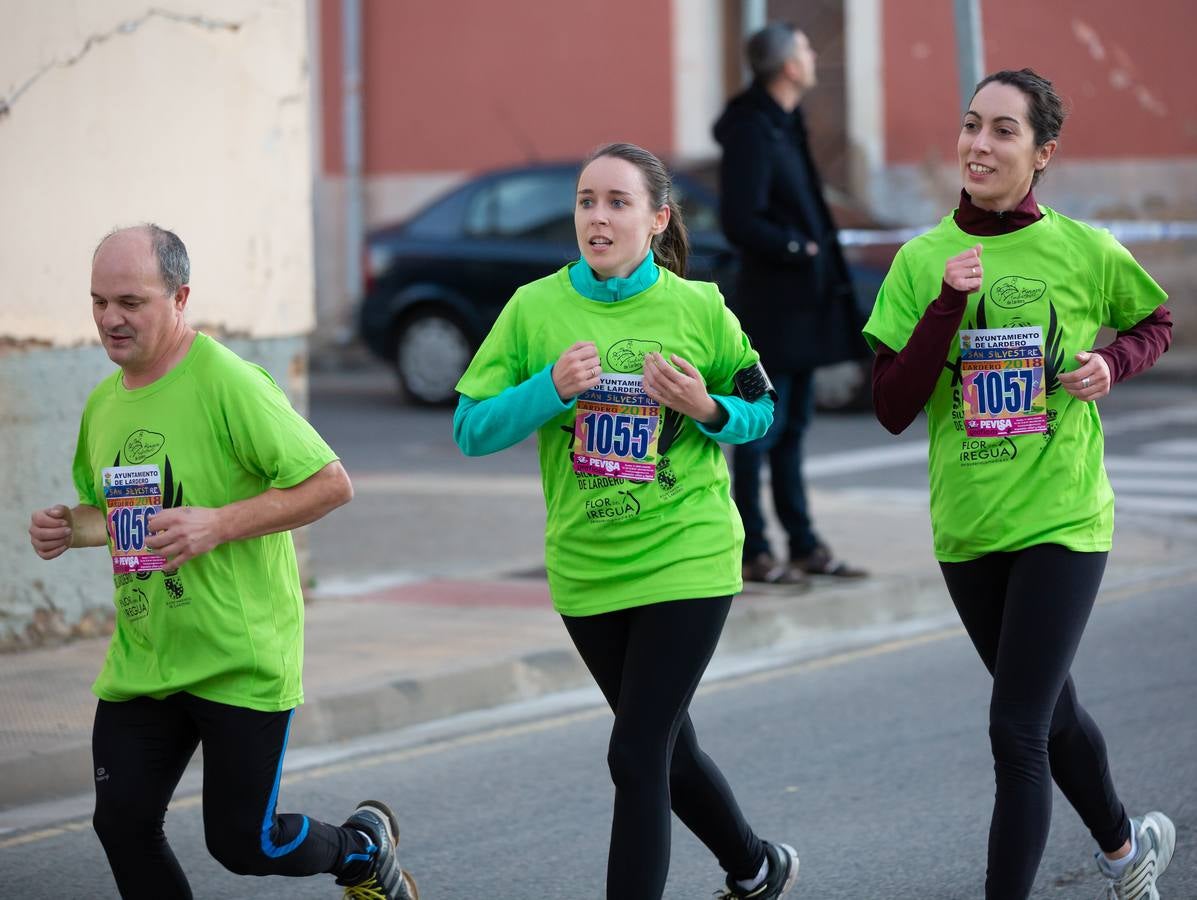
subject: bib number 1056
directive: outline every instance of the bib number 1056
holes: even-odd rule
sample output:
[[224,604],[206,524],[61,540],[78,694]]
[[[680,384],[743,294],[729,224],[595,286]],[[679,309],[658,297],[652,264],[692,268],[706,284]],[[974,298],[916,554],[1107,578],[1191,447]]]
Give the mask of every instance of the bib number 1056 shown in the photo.
[[641,460],[647,457],[654,432],[654,420],[648,417],[620,414],[590,413],[584,417],[585,433],[585,452],[593,454],[606,455],[613,454],[621,457]]
[[978,374],[975,380],[977,409],[979,414],[997,415],[1003,413],[1025,413],[1031,411],[1034,388],[1034,377],[1031,369],[982,372]]
[[158,510],[150,506],[117,507],[109,515],[109,528],[117,552],[126,553],[141,551],[145,548],[145,542],[149,535],[149,521]]

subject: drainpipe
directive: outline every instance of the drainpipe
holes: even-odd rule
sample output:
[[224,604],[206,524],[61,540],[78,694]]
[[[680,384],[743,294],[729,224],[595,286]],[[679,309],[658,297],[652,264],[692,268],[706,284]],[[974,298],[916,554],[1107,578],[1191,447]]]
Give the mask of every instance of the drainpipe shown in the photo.
[[362,15],[361,0],[341,0],[343,67],[342,75],[343,131],[342,138],[345,173],[345,283],[346,309],[353,309],[363,289],[364,213],[362,168],[363,164],[362,59],[361,33]]
[[743,50],[749,38],[767,24],[767,0],[741,0],[741,38],[739,44],[739,54],[741,61],[742,80],[746,85],[751,79],[751,74]]
[[984,59],[982,25],[980,10],[980,0],[954,0],[954,10],[958,76],[960,93],[961,115],[965,112],[975,86],[984,76]]

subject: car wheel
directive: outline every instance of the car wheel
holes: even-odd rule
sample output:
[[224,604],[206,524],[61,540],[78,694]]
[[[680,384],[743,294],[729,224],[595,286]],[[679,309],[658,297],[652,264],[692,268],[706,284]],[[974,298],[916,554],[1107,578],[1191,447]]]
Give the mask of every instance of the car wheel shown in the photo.
[[418,312],[403,324],[396,343],[396,361],[398,376],[402,387],[410,399],[423,405],[444,405],[455,399],[457,382],[469,364],[473,352],[468,336],[457,321],[439,312]]

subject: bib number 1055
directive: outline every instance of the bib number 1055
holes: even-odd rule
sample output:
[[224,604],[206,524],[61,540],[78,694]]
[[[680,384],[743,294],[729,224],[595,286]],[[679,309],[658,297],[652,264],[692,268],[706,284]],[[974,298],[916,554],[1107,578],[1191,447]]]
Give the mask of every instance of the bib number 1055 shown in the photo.
[[648,417],[620,414],[590,413],[584,417],[585,433],[585,452],[593,454],[606,455],[613,454],[620,457],[641,460],[647,457],[653,436],[654,419]]
[[980,414],[997,415],[1003,413],[1025,413],[1031,411],[1034,388],[1034,373],[1030,369],[982,372],[975,377],[977,409]]
[[114,509],[109,515],[109,529],[117,552],[126,553],[141,551],[145,548],[145,542],[149,535],[149,521],[158,510],[150,506],[134,506]]

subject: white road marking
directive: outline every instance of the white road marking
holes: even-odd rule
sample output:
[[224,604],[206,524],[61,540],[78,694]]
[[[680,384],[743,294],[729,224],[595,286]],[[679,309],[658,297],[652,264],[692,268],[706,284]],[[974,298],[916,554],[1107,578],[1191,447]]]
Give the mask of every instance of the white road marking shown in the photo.
[[503,475],[462,475],[455,473],[403,472],[376,472],[361,474],[350,473],[355,490],[365,493],[441,496],[450,495],[477,496],[513,496],[520,497],[539,496],[542,488],[541,479],[537,476]]
[[1111,482],[1116,494],[1120,496],[1121,491],[1137,493],[1173,495],[1197,495],[1197,479],[1136,477],[1132,476],[1111,476]]
[[1130,413],[1121,414],[1107,418],[1103,416],[1102,424],[1105,434],[1119,434],[1142,430],[1167,424],[1197,424],[1197,405],[1156,408]]
[[1197,440],[1191,439],[1172,439],[1152,442],[1141,445],[1140,451],[1150,456],[1177,456],[1191,460],[1197,460]]
[[1167,458],[1156,458],[1140,456],[1108,455],[1104,458],[1106,470],[1111,476],[1125,474],[1132,475],[1150,475],[1156,473],[1180,480],[1182,476],[1197,477],[1197,460],[1182,460]]
[[1115,505],[1115,512],[1158,513],[1197,516],[1197,499],[1184,499],[1168,497],[1150,497],[1134,494],[1120,494],[1116,492]]
[[890,446],[882,445],[837,453],[807,457],[802,464],[805,477],[822,477],[862,471],[882,469],[915,463],[926,463],[929,445],[926,441]]
[[[534,497],[540,496],[542,488],[540,477],[532,475],[464,475],[453,473],[404,472],[371,472],[362,474],[351,474],[355,488],[364,494],[399,494],[413,496],[444,496],[448,495]],[[930,446],[926,440],[896,444],[882,444],[841,452],[809,456],[804,460],[803,469],[806,477],[811,479],[925,463]],[[1169,455],[1164,459],[1146,460],[1141,457],[1107,456],[1107,468],[1112,472],[1121,468],[1139,473],[1164,472],[1174,475],[1197,473],[1197,441],[1170,441],[1152,445],[1162,448],[1158,451]],[[1120,434],[1166,424],[1197,424],[1197,406],[1153,409],[1113,416],[1102,421],[1105,434]]]

